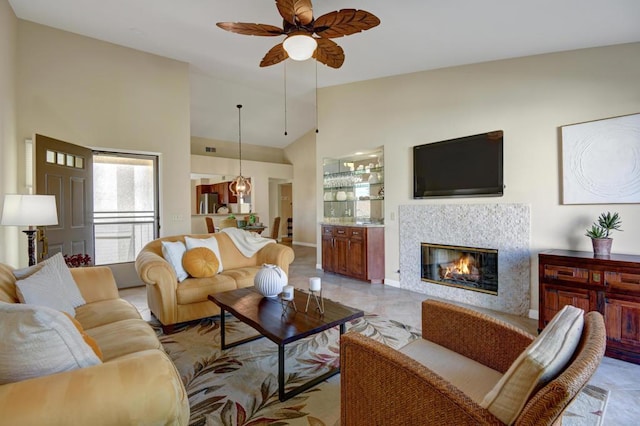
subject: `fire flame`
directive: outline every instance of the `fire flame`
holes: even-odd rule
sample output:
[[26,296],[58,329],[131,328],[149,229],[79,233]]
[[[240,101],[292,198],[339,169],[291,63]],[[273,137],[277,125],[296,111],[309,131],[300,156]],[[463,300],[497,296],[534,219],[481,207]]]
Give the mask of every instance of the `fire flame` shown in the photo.
[[473,266],[473,260],[471,256],[462,256],[461,258],[453,262],[446,267],[444,271],[443,278],[451,278],[455,275],[468,275],[473,273],[475,269]]

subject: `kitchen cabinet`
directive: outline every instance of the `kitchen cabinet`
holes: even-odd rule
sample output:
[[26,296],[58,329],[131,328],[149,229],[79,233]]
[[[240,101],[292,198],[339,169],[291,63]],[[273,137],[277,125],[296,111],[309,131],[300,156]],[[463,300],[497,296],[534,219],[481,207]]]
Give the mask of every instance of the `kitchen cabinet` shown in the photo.
[[384,229],[381,225],[376,227],[335,225],[323,224],[322,229],[322,267],[325,272],[330,272],[373,283],[382,283],[384,276]]
[[588,311],[597,311],[604,315],[607,339],[606,355],[612,357],[635,363],[640,365],[640,256],[615,254],[605,257],[595,257],[592,252],[587,252],[560,250],[549,250],[539,254],[539,327],[541,330],[564,305],[572,305]]

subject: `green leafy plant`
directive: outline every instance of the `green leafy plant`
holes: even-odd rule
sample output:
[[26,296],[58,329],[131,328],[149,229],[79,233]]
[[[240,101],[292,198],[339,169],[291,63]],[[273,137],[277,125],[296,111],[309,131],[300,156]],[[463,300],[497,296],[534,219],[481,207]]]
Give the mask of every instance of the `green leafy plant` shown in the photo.
[[622,231],[621,226],[621,219],[618,213],[603,212],[598,218],[597,222],[592,225],[591,228],[587,228],[585,235],[591,238],[599,239],[602,238],[608,238],[611,231],[615,230]]
[[227,219],[236,219],[236,216],[233,214],[229,214],[227,217]]

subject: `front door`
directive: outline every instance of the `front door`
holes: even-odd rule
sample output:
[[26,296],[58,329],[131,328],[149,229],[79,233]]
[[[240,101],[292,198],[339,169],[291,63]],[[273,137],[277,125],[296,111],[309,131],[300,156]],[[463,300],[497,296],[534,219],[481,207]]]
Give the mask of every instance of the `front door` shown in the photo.
[[[58,212],[58,225],[46,227],[46,236],[48,240],[48,250],[50,255],[60,252],[71,255],[76,254],[88,254],[94,260],[93,213],[92,150],[84,147],[40,135],[35,135],[35,146],[36,194],[55,195]],[[42,249],[39,243],[39,258],[42,258]]]

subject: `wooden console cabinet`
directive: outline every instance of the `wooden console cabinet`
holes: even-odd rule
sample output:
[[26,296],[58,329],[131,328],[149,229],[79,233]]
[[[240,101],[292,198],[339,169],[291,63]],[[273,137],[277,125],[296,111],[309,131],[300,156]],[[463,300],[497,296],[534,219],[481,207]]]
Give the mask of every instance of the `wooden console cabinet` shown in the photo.
[[539,328],[542,329],[563,306],[570,304],[588,311],[599,311],[605,318],[607,341],[606,355],[612,357],[635,363],[640,365],[640,256],[613,254],[607,257],[595,257],[592,252],[587,252],[560,250],[551,250],[539,253]]
[[334,225],[322,225],[322,267],[325,272],[331,272],[374,283],[382,283],[384,276],[384,227],[369,227]]

